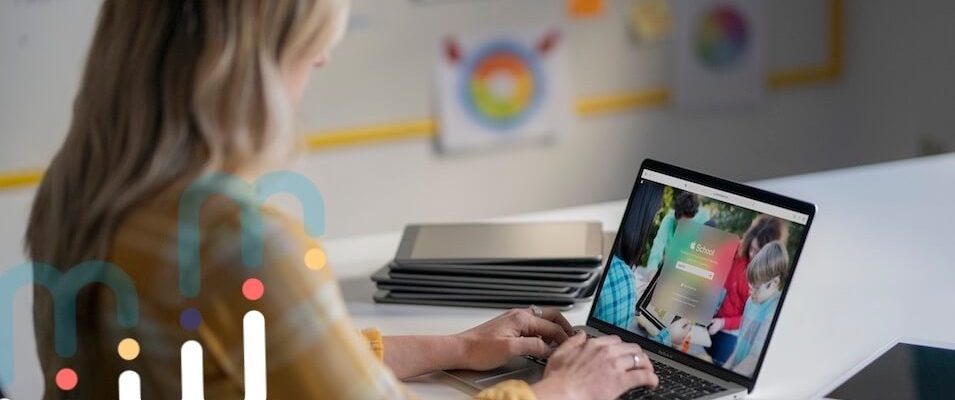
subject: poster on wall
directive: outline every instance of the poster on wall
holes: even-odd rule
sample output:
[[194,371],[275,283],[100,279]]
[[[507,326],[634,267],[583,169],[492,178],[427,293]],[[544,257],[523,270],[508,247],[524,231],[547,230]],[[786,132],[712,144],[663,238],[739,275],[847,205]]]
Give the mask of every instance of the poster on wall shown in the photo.
[[748,108],[760,103],[766,96],[767,47],[768,35],[766,2],[762,0],[674,0],[675,27],[672,52],[675,72],[673,76],[673,99],[675,106],[681,109],[707,109]]
[[440,129],[438,144],[443,151],[462,151],[528,141],[540,141],[554,138],[569,124],[572,111],[569,91],[570,87],[564,41],[558,29],[541,28],[517,30],[499,30],[467,36],[448,36],[438,49],[436,78],[437,101]]

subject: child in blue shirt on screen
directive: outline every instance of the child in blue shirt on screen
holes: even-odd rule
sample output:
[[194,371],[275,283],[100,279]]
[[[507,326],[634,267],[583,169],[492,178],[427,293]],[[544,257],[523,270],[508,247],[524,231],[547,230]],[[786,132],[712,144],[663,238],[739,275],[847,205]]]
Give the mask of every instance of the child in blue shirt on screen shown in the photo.
[[782,286],[789,276],[790,271],[788,255],[784,247],[780,242],[776,241],[766,245],[754,256],[747,269],[747,280],[750,286],[750,296],[744,307],[738,341],[733,353],[723,367],[746,376],[751,376],[754,372],[765,343],[771,323],[779,302]]
[[625,329],[630,329],[633,320],[639,294],[637,293],[631,268],[624,260],[617,256],[613,256],[599,297],[596,301],[595,317],[603,321]]

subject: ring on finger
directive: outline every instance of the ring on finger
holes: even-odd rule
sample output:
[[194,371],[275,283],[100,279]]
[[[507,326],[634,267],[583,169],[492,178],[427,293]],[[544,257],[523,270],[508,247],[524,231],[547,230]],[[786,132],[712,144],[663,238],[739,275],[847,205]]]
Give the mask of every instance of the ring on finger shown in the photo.
[[543,316],[543,309],[540,307],[536,305],[531,305],[530,308],[533,315],[538,318],[542,318]]
[[638,355],[634,353],[633,358],[633,369],[638,369],[639,367],[640,359]]

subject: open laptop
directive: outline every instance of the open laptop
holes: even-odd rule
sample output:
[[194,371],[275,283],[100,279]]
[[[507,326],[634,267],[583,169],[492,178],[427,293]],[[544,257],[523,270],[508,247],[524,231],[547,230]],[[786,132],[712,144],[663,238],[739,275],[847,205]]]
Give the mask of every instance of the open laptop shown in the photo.
[[[626,341],[639,344],[651,359],[661,382],[657,389],[634,388],[620,398],[727,399],[741,398],[754,388],[815,211],[815,205],[652,160],[645,160],[640,169],[585,326],[577,327],[592,336],[617,335]],[[522,356],[493,371],[447,371],[449,375],[473,389],[483,389],[507,379],[521,379],[532,383],[541,379],[547,361]],[[709,329],[717,317],[729,322],[737,316],[740,323],[722,323],[726,327],[711,335]]]

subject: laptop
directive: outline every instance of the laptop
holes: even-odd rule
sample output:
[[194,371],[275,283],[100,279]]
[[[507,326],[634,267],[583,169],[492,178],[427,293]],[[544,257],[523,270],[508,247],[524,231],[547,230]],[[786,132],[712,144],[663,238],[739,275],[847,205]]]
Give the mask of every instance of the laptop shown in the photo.
[[[613,334],[642,347],[653,363],[661,384],[654,390],[634,388],[623,395],[621,399],[735,399],[744,397],[755,385],[816,209],[810,203],[652,160],[645,160],[640,168],[585,326],[576,327],[594,337]],[[532,383],[541,379],[547,360],[519,357],[492,371],[445,371],[449,376],[478,391],[508,379],[520,379]]]

